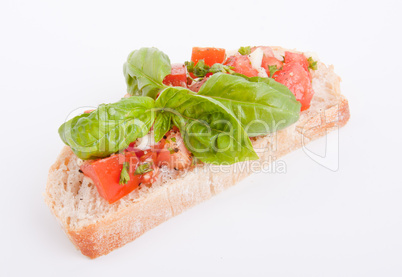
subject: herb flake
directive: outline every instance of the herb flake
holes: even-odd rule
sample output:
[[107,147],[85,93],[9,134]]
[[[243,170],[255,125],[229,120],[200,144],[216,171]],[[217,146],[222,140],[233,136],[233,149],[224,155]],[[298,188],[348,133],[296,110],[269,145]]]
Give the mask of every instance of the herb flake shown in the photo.
[[308,60],[309,65],[308,67],[313,70],[317,70],[317,61],[314,61],[312,57],[309,57]]
[[125,185],[130,181],[129,170],[129,164],[128,162],[124,162],[122,170],[120,176],[119,184],[121,185]]
[[273,78],[273,76],[278,70],[277,65],[270,65],[268,66],[269,72],[269,77]]
[[138,165],[134,173],[134,175],[141,175],[147,173],[154,170],[152,168],[152,163],[144,163],[139,165]]
[[251,47],[249,46],[245,47],[240,47],[238,51],[241,55],[247,55],[251,54]]

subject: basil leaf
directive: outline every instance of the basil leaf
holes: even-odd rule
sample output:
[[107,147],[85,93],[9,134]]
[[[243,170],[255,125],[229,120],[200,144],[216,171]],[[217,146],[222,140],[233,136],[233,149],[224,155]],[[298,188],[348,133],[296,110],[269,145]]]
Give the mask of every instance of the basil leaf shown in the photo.
[[134,175],[140,175],[153,171],[152,164],[153,163],[145,163],[138,165],[134,173]]
[[154,138],[155,142],[159,142],[163,137],[171,128],[171,113],[159,112],[156,117],[153,129],[154,131]]
[[249,160],[258,159],[247,134],[231,111],[219,102],[211,98],[193,93],[185,88],[173,87],[175,88],[168,88],[162,92],[156,101],[156,106],[165,113],[171,113],[173,123],[179,128],[186,147],[198,159],[206,163],[232,164],[238,162]]
[[111,104],[101,104],[98,109],[88,114],[84,114],[77,116],[61,125],[59,129],[59,134],[63,142],[72,148],[73,152],[81,159],[90,159],[106,157],[113,153],[125,148],[132,142],[148,133],[154,121],[154,99],[147,97],[134,96],[129,98],[123,98],[118,102]]
[[171,65],[169,57],[161,51],[155,48],[143,48],[134,51],[128,56],[127,61],[123,66],[123,70],[127,86],[127,92],[131,95],[147,96],[155,98],[158,93],[166,87],[162,82],[163,82],[164,77],[171,73]]
[[241,55],[247,55],[251,54],[251,47],[249,46],[245,47],[240,47],[238,51]]
[[200,89],[197,94],[207,96],[220,102],[232,112],[240,121],[243,127],[250,137],[271,133],[284,128],[298,120],[301,106],[293,94],[287,87],[269,78],[256,77],[250,78],[218,73],[210,77]]
[[130,177],[128,171],[129,173],[129,164],[128,162],[124,162],[122,170],[120,175],[119,184],[121,185],[125,185],[130,181]]
[[279,91],[284,94],[293,99],[294,98],[295,100],[295,97],[293,93],[289,90],[289,88],[282,84],[276,81],[272,78],[260,77],[248,77],[244,75],[242,77],[247,80],[251,82],[259,83],[263,83],[267,84],[275,90]]

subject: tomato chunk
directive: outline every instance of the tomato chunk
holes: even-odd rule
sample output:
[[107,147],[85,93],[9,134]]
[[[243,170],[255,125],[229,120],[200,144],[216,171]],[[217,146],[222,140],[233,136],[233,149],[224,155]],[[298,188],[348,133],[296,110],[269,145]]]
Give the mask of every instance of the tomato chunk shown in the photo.
[[285,54],[285,63],[295,63],[300,64],[307,72],[309,64],[307,58],[303,55],[305,54],[294,53],[286,51]]
[[164,146],[158,154],[157,161],[157,165],[160,166],[165,165],[172,169],[180,170],[188,167],[192,164],[192,160],[191,155],[187,148],[185,147],[184,142],[179,132],[172,130],[167,134]]
[[209,48],[211,47],[204,48],[198,47],[194,47],[192,48],[192,52],[191,61],[193,61],[196,65],[198,61],[203,59],[206,65],[211,66],[216,63],[221,63],[224,61],[226,52],[225,49],[219,48]]
[[172,64],[172,68],[171,73],[164,78],[163,83],[163,84],[171,86],[176,86],[187,87],[187,73],[186,66],[183,64]]
[[309,108],[312,97],[314,93],[312,88],[311,77],[310,73],[304,69],[302,65],[298,63],[285,63],[282,70],[276,72],[273,76],[276,81],[288,87],[292,92],[295,96],[298,101],[302,104],[301,111],[305,110]]
[[261,67],[263,67],[266,71],[268,76],[270,76],[269,67],[270,66],[276,65],[277,69],[281,69],[283,67],[283,63],[274,57],[268,57],[264,56],[262,60],[262,64]]
[[252,65],[248,56],[237,54],[236,55],[228,57],[224,64],[233,67],[233,70],[238,73],[245,75],[248,77],[253,77],[258,76],[258,71],[252,67]]
[[271,47],[265,46],[259,46],[255,47],[252,47],[251,49],[251,53],[255,51],[257,49],[261,49],[263,52],[263,56],[262,60],[261,67],[264,68],[268,76],[270,76],[269,70],[269,66],[271,66],[276,65],[278,70],[279,69],[282,68],[283,64],[281,61],[276,58],[275,59],[274,53]]
[[[99,194],[111,204],[128,194],[139,186],[140,182],[140,175],[134,175],[135,170],[140,160],[136,157],[135,153],[128,152],[126,153],[113,155],[107,158],[91,161],[86,161],[80,168],[85,175],[92,179],[97,188]],[[129,162],[129,173],[130,179],[127,184],[119,184],[121,172],[123,167],[124,162]]]

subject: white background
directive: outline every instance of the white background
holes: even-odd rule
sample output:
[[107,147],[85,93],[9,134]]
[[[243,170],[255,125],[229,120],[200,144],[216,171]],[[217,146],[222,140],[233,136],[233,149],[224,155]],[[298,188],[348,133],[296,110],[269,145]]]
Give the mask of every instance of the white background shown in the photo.
[[[0,265],[0,276],[212,276],[402,276],[402,232],[401,93],[401,1],[229,1],[165,2],[145,1],[1,1],[0,5],[0,104],[1,122]],[[277,45],[318,53],[324,63],[335,65],[335,71],[343,78],[342,91],[350,101],[351,119],[347,126],[339,130],[339,171],[333,172],[315,163],[301,149],[283,158],[287,174],[256,174],[229,190],[150,231],[132,243],[101,258],[90,260],[75,250],[44,203],[43,198],[48,169],[63,146],[56,131],[69,112],[80,106],[90,106],[117,101],[126,91],[121,67],[130,51],[144,46],[155,46],[167,53],[173,62],[189,61],[192,46],[215,46],[231,49],[247,45]],[[310,144],[316,153],[324,153],[325,138]],[[329,135],[328,141],[337,142],[337,135]]]

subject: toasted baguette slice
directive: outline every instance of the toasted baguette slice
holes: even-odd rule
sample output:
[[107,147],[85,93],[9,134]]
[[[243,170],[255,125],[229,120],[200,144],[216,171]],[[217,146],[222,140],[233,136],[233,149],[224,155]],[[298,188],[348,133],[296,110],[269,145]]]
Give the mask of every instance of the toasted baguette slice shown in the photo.
[[[253,145],[261,160],[234,164],[221,170],[223,166],[199,165],[186,172],[163,170],[160,180],[150,186],[143,186],[111,205],[100,196],[91,180],[79,172],[79,160],[73,153],[69,147],[64,147],[57,160],[50,168],[45,195],[45,201],[60,222],[62,227],[75,246],[85,255],[91,258],[95,258],[105,254],[132,241],[147,231],[203,201],[204,201],[232,186],[255,171],[256,167],[265,165],[274,158],[278,158],[325,134],[332,129],[344,126],[350,117],[348,102],[340,93],[340,79],[333,71],[333,66],[328,67],[319,61],[317,70],[313,72],[313,88],[315,92],[310,108],[302,112],[299,121],[283,130],[267,136],[252,139]],[[273,47],[277,56],[283,54],[284,49],[277,47]]]

